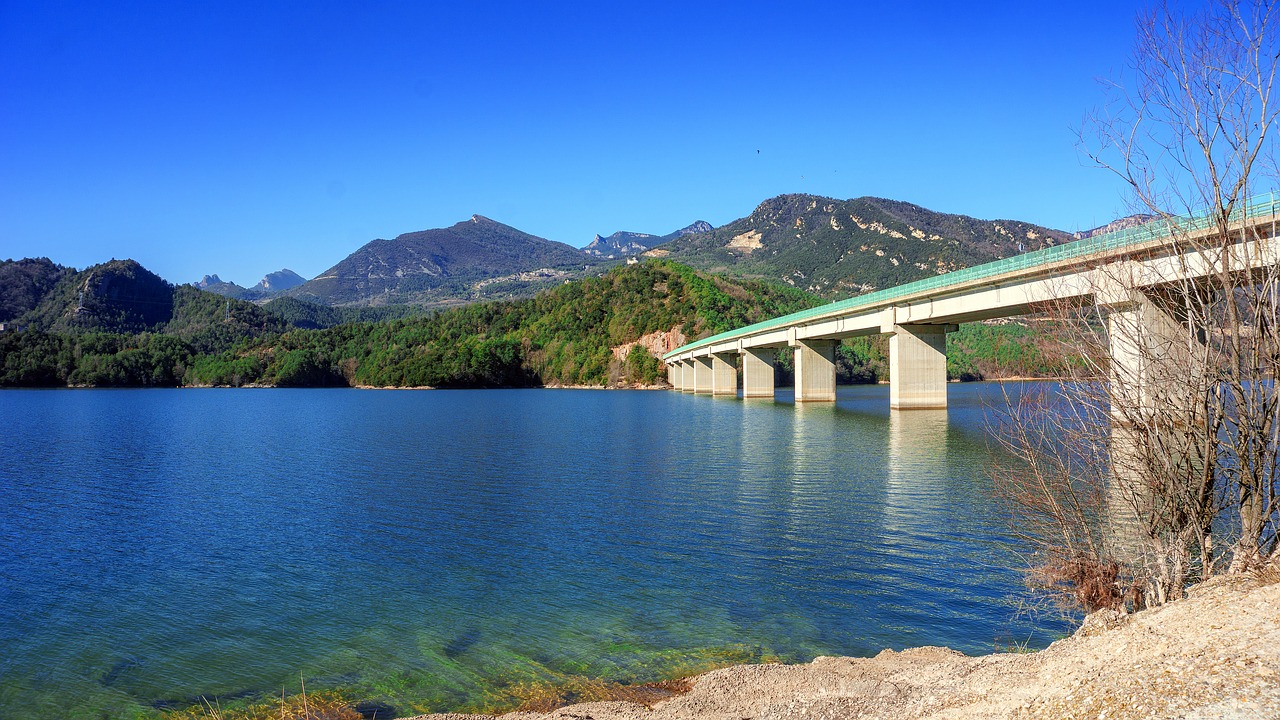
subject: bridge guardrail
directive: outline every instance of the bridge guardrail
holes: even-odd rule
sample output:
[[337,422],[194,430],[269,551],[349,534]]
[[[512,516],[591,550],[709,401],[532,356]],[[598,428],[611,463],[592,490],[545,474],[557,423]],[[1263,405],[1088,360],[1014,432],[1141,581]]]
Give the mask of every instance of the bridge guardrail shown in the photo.
[[[1161,218],[1136,226],[1025,253],[995,261],[938,275],[759,322],[715,335],[682,346],[663,355],[664,360],[673,355],[739,337],[798,323],[817,316],[879,304],[912,294],[986,278],[1110,250],[1115,250],[1151,241],[1167,235],[1169,220]],[[1232,213],[1232,220],[1273,215],[1280,209],[1274,192],[1248,200]],[[1173,219],[1181,232],[1193,232],[1210,227],[1214,218],[1205,216]]]

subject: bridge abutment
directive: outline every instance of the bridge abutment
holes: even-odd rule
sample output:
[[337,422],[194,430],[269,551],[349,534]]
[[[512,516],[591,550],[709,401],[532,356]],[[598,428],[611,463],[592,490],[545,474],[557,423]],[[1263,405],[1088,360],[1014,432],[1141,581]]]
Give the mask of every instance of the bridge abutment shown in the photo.
[[946,349],[946,333],[957,329],[954,325],[893,324],[883,330],[891,334],[889,351],[890,377],[890,407],[895,410],[918,409],[945,409],[947,404]]
[[737,392],[737,382],[736,351],[726,353],[715,353],[711,355],[711,393],[716,396],[735,396]]
[[776,350],[772,348],[750,348],[742,350],[743,376],[743,399],[754,398],[773,398],[775,391],[775,372]]
[[835,362],[835,346],[838,341],[821,339],[808,340],[792,339],[790,343],[794,349],[795,402],[835,402],[836,373]]

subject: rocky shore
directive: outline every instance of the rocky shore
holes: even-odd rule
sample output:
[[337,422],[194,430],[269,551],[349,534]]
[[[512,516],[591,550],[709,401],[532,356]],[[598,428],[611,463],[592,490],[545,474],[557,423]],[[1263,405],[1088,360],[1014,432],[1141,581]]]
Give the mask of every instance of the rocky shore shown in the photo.
[[[1102,613],[1090,616],[1079,631],[1041,651],[969,657],[945,648],[929,647],[883,652],[873,658],[822,657],[803,665],[754,665],[725,668],[690,679],[688,692],[649,706],[633,702],[596,702],[569,706],[547,713],[516,712],[501,716],[506,720],[654,720],[798,718],[802,719],[857,718],[962,720],[982,718],[1091,720],[1098,719],[1177,718],[1246,720],[1280,718],[1280,568],[1254,577],[1217,578],[1194,588],[1187,599],[1130,616]],[[414,720],[481,720],[492,716],[426,715]]]

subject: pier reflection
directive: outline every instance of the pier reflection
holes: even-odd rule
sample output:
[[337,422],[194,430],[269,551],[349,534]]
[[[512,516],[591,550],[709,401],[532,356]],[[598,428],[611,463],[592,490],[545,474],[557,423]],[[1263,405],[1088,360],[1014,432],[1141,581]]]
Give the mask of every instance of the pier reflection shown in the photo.
[[790,445],[791,485],[795,487],[826,478],[831,462],[831,451],[840,441],[837,432],[838,423],[834,421],[835,405],[823,403],[796,403],[793,408],[792,436]]
[[929,526],[925,518],[936,518],[946,499],[945,487],[948,481],[947,445],[948,413],[946,409],[891,411],[888,424],[888,450],[882,518],[884,539],[890,545],[902,543],[924,547],[937,529]]
[[785,460],[779,456],[775,438],[786,418],[774,404],[746,403],[741,408],[736,456],[738,460],[738,483],[734,490],[736,502],[740,510],[740,535],[758,537],[766,534],[765,520],[766,515],[761,511],[769,506],[775,490],[776,464]]
[[836,500],[831,497],[834,488],[839,487],[842,470],[832,459],[849,440],[844,435],[845,425],[838,421],[836,407],[830,404],[798,403],[791,410],[792,418],[789,472],[785,478],[786,499],[783,530],[789,552],[799,552],[810,546]]

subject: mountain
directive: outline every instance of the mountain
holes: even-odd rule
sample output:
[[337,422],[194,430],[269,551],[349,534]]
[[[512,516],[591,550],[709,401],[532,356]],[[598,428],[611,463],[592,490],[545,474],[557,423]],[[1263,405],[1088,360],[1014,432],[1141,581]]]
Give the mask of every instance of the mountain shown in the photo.
[[197,288],[227,297],[258,302],[279,296],[282,292],[305,283],[305,279],[289,269],[284,269],[268,274],[254,286],[247,288],[222,280],[216,275],[206,275],[199,281],[192,284]]
[[249,290],[263,294],[272,293],[278,293],[306,283],[306,279],[289,269],[283,269],[268,274]]
[[537,237],[476,214],[471,219],[448,227],[404,234],[390,240],[378,239],[370,242],[316,278],[285,292],[290,296],[327,305],[379,305],[392,303],[451,304],[518,292],[522,293],[582,275],[586,265],[597,261],[571,246]]
[[1084,239],[1111,232],[1131,228],[1151,221],[1156,219],[1156,215],[1139,213],[1120,218],[1104,225],[1085,231],[1075,233],[1073,236],[1079,239]]
[[621,231],[604,238],[597,234],[592,242],[583,248],[583,252],[596,257],[610,259],[637,255],[649,249],[666,241],[664,237],[641,233]]
[[[4,262],[0,267],[0,298],[23,297],[21,304],[8,303],[6,307],[26,308],[22,313],[10,318],[34,331],[78,335],[86,333],[163,333],[180,338],[199,350],[225,349],[240,339],[286,330],[288,324],[251,303],[219,296],[190,285],[174,286],[132,260],[113,260],[78,271],[54,265],[46,259]],[[57,277],[55,282],[27,282],[33,267],[42,278]],[[226,285],[214,277],[211,286]]]
[[39,303],[57,284],[71,269],[55,264],[47,258],[0,261],[0,322],[4,322],[16,320],[36,308]]
[[668,241],[688,235],[699,234],[710,232],[716,228],[706,221],[699,220],[664,237],[664,240]]
[[193,284],[193,286],[205,291],[215,293],[227,297],[235,298],[239,299],[245,296],[247,289],[234,283],[223,281],[215,274],[203,276],[201,280]]
[[68,271],[22,319],[36,329],[60,332],[94,331],[115,332],[138,332],[155,329],[173,318],[173,286],[135,261],[114,259],[78,272]]
[[670,258],[709,272],[778,280],[827,298],[845,297],[895,285],[1074,239],[1070,234],[1015,220],[981,220],[966,216],[935,212],[909,203],[872,197],[844,200],[801,194],[777,196],[761,203],[752,214],[711,231],[687,235],[645,252],[645,256]]
[[662,236],[622,231],[613,234],[607,237],[596,235],[594,240],[583,248],[583,252],[596,257],[607,259],[614,259],[637,255],[675,239],[687,235],[709,232],[714,229],[709,223],[699,220],[670,234]]

